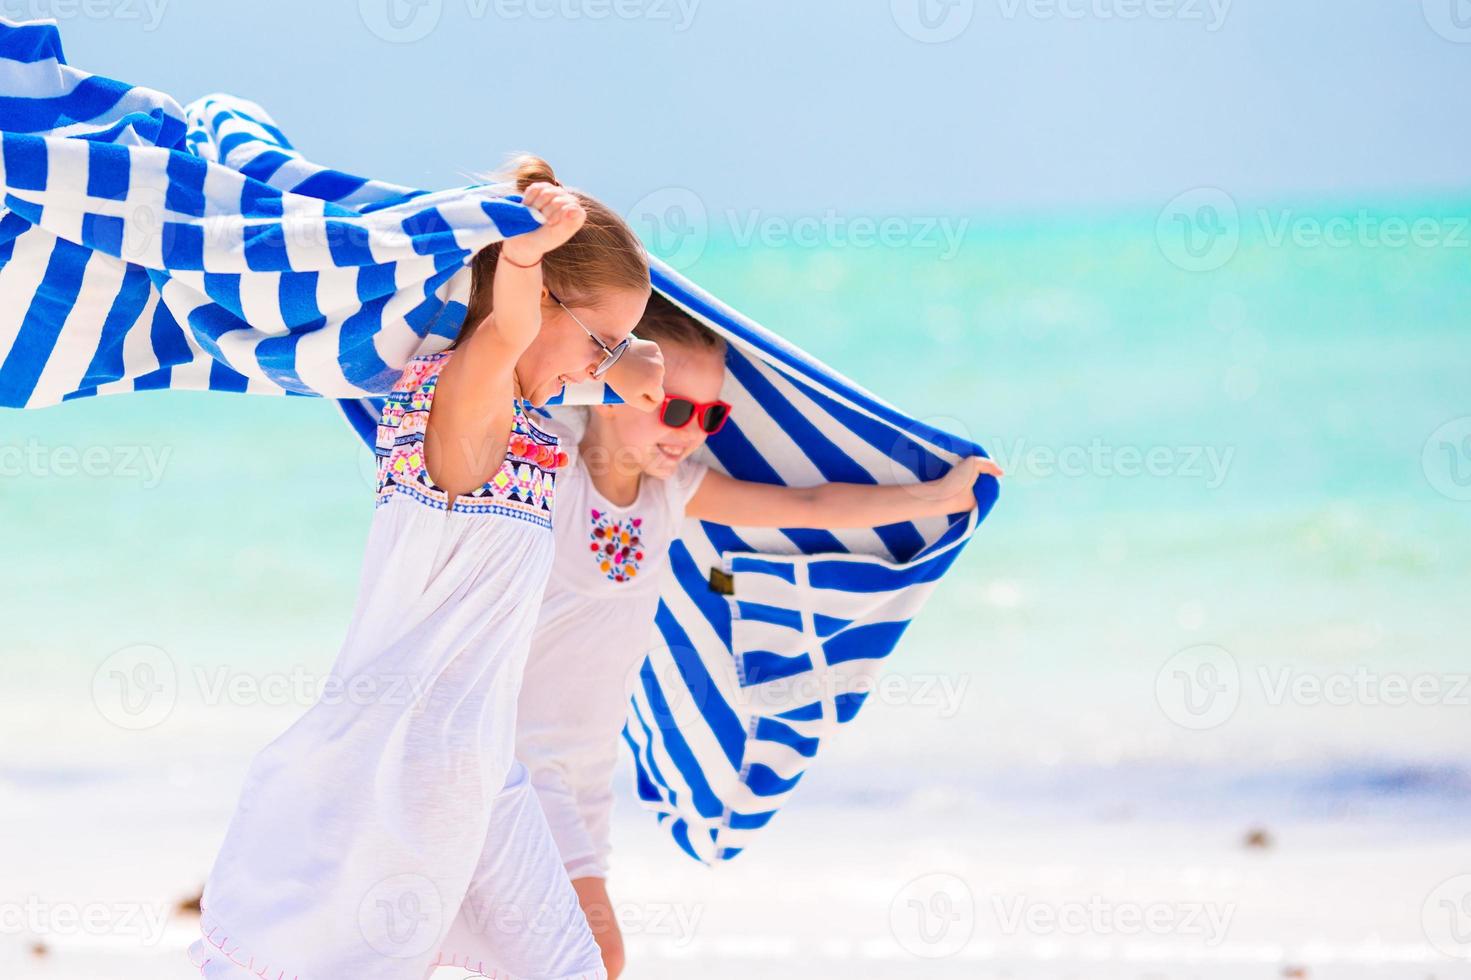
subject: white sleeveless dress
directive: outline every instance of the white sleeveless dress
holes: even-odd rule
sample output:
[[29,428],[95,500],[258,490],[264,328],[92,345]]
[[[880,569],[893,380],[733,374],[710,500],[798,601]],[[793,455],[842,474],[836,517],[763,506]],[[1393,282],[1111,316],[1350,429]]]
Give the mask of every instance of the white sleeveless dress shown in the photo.
[[[378,430],[378,494],[353,621],[323,699],[255,758],[203,897],[202,936],[190,949],[191,959],[210,980],[421,980],[441,963],[520,980],[605,977],[595,944],[523,768],[514,760],[515,712],[521,676],[553,555],[551,524],[556,466],[566,461],[554,437],[538,429],[518,409],[504,466],[482,488],[452,500],[429,479],[424,463],[424,434],[439,373],[453,352],[415,357],[389,396]],[[472,917],[468,926],[485,932],[474,953],[445,946],[451,925],[467,928],[461,906],[474,878],[476,893],[494,895],[495,908]]]

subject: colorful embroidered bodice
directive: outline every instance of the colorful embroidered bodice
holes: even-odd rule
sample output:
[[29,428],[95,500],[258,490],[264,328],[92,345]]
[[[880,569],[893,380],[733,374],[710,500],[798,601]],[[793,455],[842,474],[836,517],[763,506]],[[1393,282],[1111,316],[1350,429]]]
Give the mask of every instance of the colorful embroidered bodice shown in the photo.
[[436,509],[462,513],[493,514],[528,520],[550,528],[556,468],[567,462],[556,437],[533,426],[517,401],[506,457],[496,475],[473,491],[450,499],[447,493],[432,482],[425,464],[424,441],[438,376],[452,354],[451,350],[413,358],[388,396],[378,425],[376,445],[378,460],[377,505],[381,506],[396,494],[405,494],[417,502]]

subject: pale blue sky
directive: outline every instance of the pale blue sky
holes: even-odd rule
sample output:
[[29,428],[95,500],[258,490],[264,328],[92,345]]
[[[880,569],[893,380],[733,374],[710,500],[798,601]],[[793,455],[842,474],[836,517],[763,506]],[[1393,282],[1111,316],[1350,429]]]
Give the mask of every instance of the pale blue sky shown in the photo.
[[[0,0],[6,14],[57,13],[72,63],[188,98],[221,89],[263,102],[308,156],[330,165],[429,188],[459,183],[457,172],[494,166],[511,148],[539,150],[570,180],[624,208],[661,187],[691,187],[709,207],[812,213],[833,207],[923,212],[1161,205],[1185,189],[1215,185],[1243,198],[1357,198],[1466,189],[1471,142],[1471,17],[1452,19],[1453,0],[853,0],[125,0]],[[393,23],[418,41],[392,44]],[[955,32],[942,44],[915,39]]]

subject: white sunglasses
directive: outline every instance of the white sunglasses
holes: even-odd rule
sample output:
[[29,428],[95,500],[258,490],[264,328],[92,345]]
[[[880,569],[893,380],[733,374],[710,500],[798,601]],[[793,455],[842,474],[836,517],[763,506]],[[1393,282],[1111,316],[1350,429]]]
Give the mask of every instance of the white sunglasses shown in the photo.
[[562,308],[585,332],[598,346],[605,356],[593,373],[594,379],[601,379],[618,362],[630,345],[632,337],[626,338],[613,347],[609,347],[594,333],[557,297],[548,290],[548,296]]

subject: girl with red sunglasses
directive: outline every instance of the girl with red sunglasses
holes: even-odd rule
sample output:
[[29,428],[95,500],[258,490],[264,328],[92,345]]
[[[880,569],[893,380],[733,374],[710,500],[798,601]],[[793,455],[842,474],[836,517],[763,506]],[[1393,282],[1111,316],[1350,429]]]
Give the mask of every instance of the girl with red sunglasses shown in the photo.
[[591,407],[584,432],[562,439],[571,459],[558,475],[553,569],[535,629],[518,705],[516,757],[525,764],[578,899],[599,944],[609,976],[617,977],[623,966],[623,945],[607,890],[612,778],[626,706],[625,681],[651,647],[662,581],[668,573],[670,549],[687,517],[737,526],[832,528],[871,527],[974,508],[973,484],[982,473],[1002,475],[990,459],[964,459],[941,479],[920,487],[831,484],[808,488],[790,488],[735,480],[695,460],[692,456],[733,418],[733,406],[719,398],[725,381],[725,342],[655,292],[636,330],[640,339],[656,341],[664,357],[664,397],[655,412],[627,405]]

